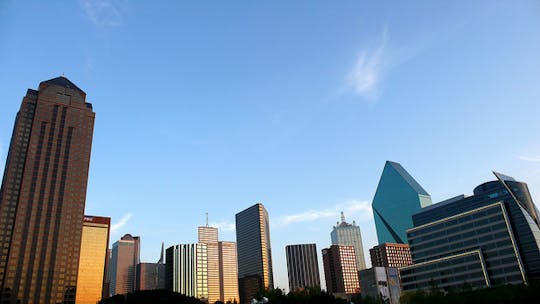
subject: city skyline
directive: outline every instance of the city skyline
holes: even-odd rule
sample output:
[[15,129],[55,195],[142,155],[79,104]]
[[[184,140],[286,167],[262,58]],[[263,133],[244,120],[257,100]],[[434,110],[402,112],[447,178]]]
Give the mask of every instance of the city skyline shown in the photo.
[[[270,214],[275,287],[288,288],[285,253],[286,244],[315,243],[319,249],[330,246],[328,232],[343,212],[361,227],[365,259],[377,241],[370,205],[385,160],[400,162],[432,196],[433,204],[462,193],[471,194],[471,186],[492,179],[491,170],[505,172],[528,184],[537,207],[540,200],[540,143],[535,140],[540,123],[536,116],[540,111],[540,57],[540,15],[537,2],[459,1],[448,3],[332,3],[316,2],[243,4],[239,3],[187,4],[168,2],[160,6],[116,0],[97,2],[81,0],[68,3],[54,3],[3,1],[0,5],[0,139],[0,175],[6,161],[16,113],[26,89],[63,74],[86,91],[97,115],[94,133],[85,213],[111,217],[111,243],[127,233],[142,236],[141,261],[155,262],[162,242],[169,245],[197,242],[195,227],[203,225],[208,211],[211,225],[219,228],[223,239],[235,241],[234,214],[261,200]],[[36,24],[48,30],[51,34],[36,33]]]

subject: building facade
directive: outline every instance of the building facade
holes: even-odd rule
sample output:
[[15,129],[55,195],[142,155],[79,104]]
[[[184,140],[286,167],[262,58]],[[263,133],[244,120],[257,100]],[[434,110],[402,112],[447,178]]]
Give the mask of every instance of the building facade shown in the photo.
[[168,290],[180,293],[188,296],[192,296],[202,300],[208,300],[208,280],[207,265],[208,261],[207,254],[207,244],[180,244],[169,247],[166,251],[165,276],[165,285]]
[[136,267],[136,279],[135,290],[150,290],[165,289],[165,264],[161,263],[139,263]]
[[360,289],[359,282],[355,251],[353,246],[339,245],[333,245],[322,250],[323,261],[327,292],[335,294],[342,294],[351,295],[360,293]]
[[237,255],[237,248],[235,242],[218,241],[219,258],[220,256],[219,263],[220,279],[219,283],[220,287],[220,300],[225,303],[229,301],[233,303],[240,301],[239,295],[238,278]]
[[407,239],[406,230],[414,226],[410,217],[422,208],[431,205],[431,197],[422,187],[399,163],[387,161],[384,168],[373,200],[372,207],[377,234],[379,244],[388,243],[407,243]]
[[361,270],[366,268],[362,241],[360,227],[356,225],[355,221],[351,224],[346,222],[343,212],[341,212],[341,222],[334,226],[331,235],[331,239],[332,245],[344,245],[353,246],[355,250],[357,268]]
[[370,249],[370,255],[371,259],[372,267],[387,267],[398,268],[411,265],[412,263],[412,258],[409,245],[407,244],[403,244],[383,243],[385,244],[378,245]]
[[534,206],[526,184],[496,173],[497,180],[485,183],[475,188],[473,196],[466,197],[461,195],[426,208],[413,216],[414,227],[407,231],[414,264],[400,270],[404,290],[426,289],[434,284],[444,290],[458,289],[466,283],[476,289],[501,284],[520,284],[540,280],[540,229],[538,223],[538,212]]
[[398,304],[401,294],[399,273],[397,268],[389,267],[372,267],[372,268],[359,271],[360,285],[362,292],[362,296],[368,296],[381,301],[381,303]]
[[140,263],[140,237],[126,234],[118,241],[113,244],[112,249],[112,254],[110,263],[109,286],[111,296],[118,294],[126,294],[135,290],[136,278],[136,265]]
[[236,214],[236,232],[238,263],[238,270],[240,298],[241,303],[249,303],[257,291],[264,289],[273,289],[273,279],[272,262],[270,238],[269,219],[267,211],[260,202]]
[[317,256],[316,244],[299,244],[297,245],[290,245],[286,246],[286,254],[289,285],[289,290],[292,291],[299,289],[304,289],[310,287],[320,287],[320,283],[319,270]]
[[219,260],[218,235],[218,228],[206,226],[202,226],[198,228],[198,242],[206,244],[207,252],[207,257],[208,293],[208,303],[214,303],[220,299],[220,283]]
[[103,295],[103,290],[106,283],[106,278],[105,267],[107,258],[110,226],[110,218],[85,215],[83,222],[83,230],[82,234],[77,283],[76,304],[94,304],[101,300]]
[[40,83],[38,91],[29,88],[16,117],[0,191],[0,296],[5,303],[74,303],[75,299],[85,202],[95,114],[90,103],[86,103],[86,93],[79,88],[65,77],[59,77]]

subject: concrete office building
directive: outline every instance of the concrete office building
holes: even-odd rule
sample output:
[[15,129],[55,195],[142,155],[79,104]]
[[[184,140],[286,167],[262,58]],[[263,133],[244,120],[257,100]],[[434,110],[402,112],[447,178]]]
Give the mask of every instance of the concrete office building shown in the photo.
[[110,274],[109,278],[110,282],[109,287],[111,296],[118,294],[126,294],[135,290],[135,279],[136,265],[140,263],[140,237],[126,234],[118,241],[113,244],[112,249],[112,255],[110,263]]
[[356,225],[354,220],[352,224],[345,222],[345,217],[343,212],[341,212],[341,222],[338,222],[336,226],[334,226],[331,235],[331,239],[332,245],[346,245],[353,246],[355,250],[357,268],[360,270],[366,268],[362,241],[360,227]]
[[110,226],[110,218],[85,215],[83,222],[83,228],[79,261],[77,284],[76,304],[94,304],[101,300],[103,296],[103,290],[106,283],[106,279],[105,266],[107,258]]
[[207,265],[208,261],[206,244],[180,244],[169,247],[166,251],[166,264],[165,262],[166,276],[165,283],[168,290],[195,297],[204,301],[208,299],[208,278]]
[[383,243],[385,244],[378,245],[370,249],[370,255],[371,259],[372,267],[389,267],[398,268],[411,265],[412,263],[412,258],[409,245],[407,244],[403,244]]
[[387,161],[384,168],[373,200],[372,207],[377,234],[379,244],[390,243],[407,243],[406,230],[414,226],[410,217],[422,208],[431,205],[431,197],[422,187],[399,163]]
[[86,194],[95,114],[90,103],[86,103],[86,93],[65,77],[58,77],[40,83],[38,90],[28,89],[16,117],[0,190],[0,297],[4,303],[74,303],[75,299]]
[[286,246],[286,254],[289,285],[289,290],[292,291],[299,289],[304,289],[310,287],[320,287],[320,283],[319,270],[317,256],[316,244],[299,244],[297,245],[290,245]]
[[266,210],[262,204],[258,203],[236,214],[236,233],[238,261],[238,269],[240,300],[241,304],[250,303],[254,295],[259,291],[265,289],[273,289],[273,281],[272,260],[270,240],[269,218]]
[[369,296],[382,302],[380,303],[399,304],[401,294],[399,274],[397,268],[389,267],[372,267],[372,268],[359,271],[360,285],[362,292],[362,296]]
[[322,250],[323,261],[327,292],[339,295],[351,295],[360,293],[360,290],[357,265],[354,248],[353,246],[339,245],[333,245]]
[[489,287],[500,284],[519,284],[540,280],[540,231],[537,211],[532,200],[526,184],[504,175],[495,173],[497,180],[485,183],[474,189],[474,195],[468,197],[461,195],[423,209],[413,216],[414,227],[407,231],[412,257],[414,264],[400,269],[403,291],[429,288],[434,284],[443,290],[460,289],[465,283],[475,288]]

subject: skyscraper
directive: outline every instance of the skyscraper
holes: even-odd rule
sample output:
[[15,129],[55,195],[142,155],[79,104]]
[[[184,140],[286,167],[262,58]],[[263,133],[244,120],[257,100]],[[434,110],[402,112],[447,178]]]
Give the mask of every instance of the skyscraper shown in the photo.
[[5,303],[74,303],[75,299],[85,202],[95,114],[92,110],[92,105],[86,102],[86,93],[79,88],[65,77],[58,77],[41,83],[38,90],[28,89],[16,118],[0,191],[0,296]]
[[399,163],[387,161],[380,179],[373,201],[372,206],[379,244],[388,243],[407,243],[406,230],[413,226],[411,216],[422,208],[431,205],[431,197],[418,183]]
[[110,218],[85,215],[84,219],[83,226],[77,283],[76,304],[94,304],[102,299],[104,285],[106,280],[105,265],[107,259],[109,235],[110,223]]
[[207,244],[180,244],[169,247],[166,251],[166,277],[165,281],[166,287],[169,290],[198,298],[205,301],[208,297],[207,252]]
[[113,244],[112,249],[112,256],[110,264],[110,291],[111,295],[124,294],[134,291],[136,280],[136,265],[140,263],[140,237],[126,234],[118,241]]
[[435,285],[444,290],[461,287],[465,282],[473,288],[481,288],[504,284],[520,284],[540,280],[540,229],[537,210],[531,198],[527,185],[510,177],[495,173],[497,180],[484,183],[475,188],[472,196],[461,195],[430,206],[413,215],[414,227],[407,231],[414,264],[400,269],[403,290],[427,289]]
[[237,250],[235,242],[220,241],[218,244],[220,260],[219,259],[220,279],[220,300],[225,303],[229,301],[234,303],[239,301],[238,271],[237,262]]
[[353,246],[341,245],[333,245],[322,250],[323,261],[327,292],[336,294],[347,294],[347,295],[360,293],[360,289],[357,265]]
[[257,291],[267,288],[273,290],[273,279],[271,249],[270,240],[269,219],[267,211],[261,203],[258,203],[236,214],[236,232],[238,260],[238,274],[239,280],[240,300],[242,304],[250,302]]
[[207,252],[207,257],[208,261],[207,265],[208,283],[208,302],[213,303],[216,301],[220,300],[220,290],[219,283],[220,279],[219,266],[219,259],[218,236],[218,229],[214,227],[205,226],[203,227],[198,227],[198,242],[206,244]]
[[331,240],[333,245],[346,245],[353,246],[355,252],[357,268],[361,270],[366,268],[365,263],[363,247],[360,228],[353,220],[352,224],[346,222],[343,212],[341,212],[341,222],[334,226],[331,235]]
[[286,254],[289,285],[290,292],[292,291],[309,287],[320,287],[320,282],[318,262],[317,257],[316,244],[299,244],[297,245],[290,245],[286,246]]

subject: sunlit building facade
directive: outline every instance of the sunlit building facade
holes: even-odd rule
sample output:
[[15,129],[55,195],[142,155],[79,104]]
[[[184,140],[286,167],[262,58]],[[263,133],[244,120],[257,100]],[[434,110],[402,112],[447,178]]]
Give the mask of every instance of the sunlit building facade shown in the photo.
[[341,222],[337,223],[337,225],[333,227],[331,234],[331,239],[332,245],[344,245],[353,246],[355,250],[357,268],[361,270],[366,268],[363,247],[360,227],[356,224],[354,220],[352,224],[346,222],[345,217],[343,212],[341,212]]
[[220,300],[225,303],[229,301],[233,303],[239,301],[238,275],[237,260],[237,250],[235,242],[218,241],[219,257],[220,257],[219,261],[220,279],[219,283],[220,287]]
[[273,281],[272,260],[270,238],[269,220],[268,213],[262,204],[258,203],[236,214],[236,232],[238,263],[238,269],[240,300],[241,303],[250,303],[256,292],[265,289],[274,289]]
[[207,255],[208,295],[208,303],[214,303],[220,299],[220,288],[219,281],[220,283],[219,260],[218,235],[218,228],[206,226],[198,227],[198,242],[201,243],[206,244],[207,251]]
[[409,244],[405,244],[383,243],[385,244],[378,245],[370,249],[370,254],[372,267],[389,267],[398,268],[411,265],[412,263],[412,259]]
[[0,190],[0,297],[3,303],[74,303],[75,299],[86,195],[95,114],[90,103],[86,102],[86,93],[65,77],[58,77],[40,83],[38,90],[28,89],[16,117]]
[[110,218],[85,215],[83,223],[83,229],[81,241],[81,247],[78,272],[76,300],[76,304],[94,304],[102,299],[103,289],[106,280],[105,265],[107,258],[110,223]]
[[355,251],[353,246],[339,245],[333,245],[322,250],[323,261],[327,292],[335,294],[344,294],[348,295],[360,293],[360,289]]
[[166,249],[165,284],[167,289],[176,292],[204,300],[208,300],[208,267],[207,244],[181,244],[172,246]]

